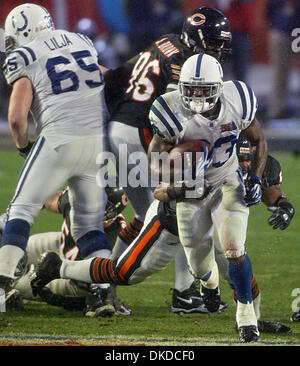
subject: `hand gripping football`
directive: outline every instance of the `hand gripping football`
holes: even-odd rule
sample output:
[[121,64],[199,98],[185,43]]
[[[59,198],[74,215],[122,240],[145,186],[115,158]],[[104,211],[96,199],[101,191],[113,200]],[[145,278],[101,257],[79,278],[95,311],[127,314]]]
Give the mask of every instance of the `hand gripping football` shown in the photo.
[[183,179],[183,173],[185,169],[189,169],[191,167],[196,163],[200,155],[199,153],[197,157],[197,153],[205,152],[206,160],[210,155],[212,151],[212,147],[207,141],[201,140],[191,140],[175,146],[169,151],[169,162],[171,170],[170,178],[172,183],[175,179],[175,181],[179,179]]

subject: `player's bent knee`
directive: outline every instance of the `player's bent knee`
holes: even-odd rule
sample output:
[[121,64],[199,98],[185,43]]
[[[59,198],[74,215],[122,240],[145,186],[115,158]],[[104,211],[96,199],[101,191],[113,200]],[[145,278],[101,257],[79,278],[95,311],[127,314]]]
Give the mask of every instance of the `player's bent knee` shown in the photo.
[[237,261],[239,261],[239,257],[240,258],[245,256],[245,247],[238,247],[235,245],[230,244],[232,245],[228,246],[227,247],[226,245],[224,254],[226,258],[230,261],[232,260]]

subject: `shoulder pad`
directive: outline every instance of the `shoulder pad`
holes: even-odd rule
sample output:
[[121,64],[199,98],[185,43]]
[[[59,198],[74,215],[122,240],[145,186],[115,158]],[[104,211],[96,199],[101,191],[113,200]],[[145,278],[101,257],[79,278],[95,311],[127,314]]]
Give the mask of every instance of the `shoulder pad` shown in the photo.
[[18,79],[22,77],[28,77],[28,73],[26,69],[29,65],[36,61],[36,56],[33,50],[29,47],[23,46],[15,50],[11,53],[9,55],[6,59],[3,65],[3,71],[6,78],[8,84],[11,84]]
[[151,107],[149,117],[154,133],[158,134],[158,136],[164,139],[170,143],[176,143],[183,129],[182,125],[174,112],[174,108],[172,108],[172,98],[178,92],[174,91],[163,95],[157,98]]
[[246,83],[241,81],[235,80],[236,81],[226,82],[224,85],[227,90],[226,96],[229,97],[235,106],[237,111],[241,118],[242,122],[251,123],[255,116],[258,106],[257,99],[251,87]]

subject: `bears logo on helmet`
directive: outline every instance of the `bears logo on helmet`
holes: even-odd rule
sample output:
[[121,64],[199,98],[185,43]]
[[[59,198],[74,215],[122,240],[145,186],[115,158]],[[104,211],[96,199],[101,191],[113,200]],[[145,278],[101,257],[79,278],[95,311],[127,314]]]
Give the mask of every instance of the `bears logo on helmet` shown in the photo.
[[[206,20],[206,18],[203,14],[199,13],[195,13],[197,14],[192,15],[190,19],[191,24],[195,25],[199,25],[203,24]],[[202,20],[197,20],[197,18],[199,18]]]

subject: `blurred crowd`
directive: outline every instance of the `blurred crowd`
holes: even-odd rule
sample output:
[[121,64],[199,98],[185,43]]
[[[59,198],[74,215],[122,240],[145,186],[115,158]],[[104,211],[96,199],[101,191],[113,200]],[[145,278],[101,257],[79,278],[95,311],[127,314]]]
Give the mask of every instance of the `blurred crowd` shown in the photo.
[[[298,28],[300,37],[300,0],[213,0],[209,1],[193,0],[113,0],[85,0],[84,2],[75,0],[61,0],[35,1],[28,1],[43,5],[44,3],[52,14],[57,27],[84,33],[92,39],[99,53],[101,63],[108,68],[116,68],[123,62],[135,55],[163,34],[172,33],[180,33],[185,15],[193,9],[203,5],[217,7],[228,17],[232,32],[232,53],[224,68],[226,79],[238,79],[248,82],[252,63],[264,63],[272,68],[272,78],[270,83],[266,109],[265,120],[295,117],[300,117],[300,100],[297,108],[293,111],[289,106],[289,91],[291,70],[299,71],[300,63],[300,53],[294,53],[291,47],[293,29]],[[9,92],[1,72],[0,79],[0,119],[6,119]],[[0,4],[0,26],[4,27],[5,17],[12,8],[27,1],[21,1],[11,0]],[[0,59],[2,63],[4,55],[2,54]],[[64,18],[61,11],[65,11]]]

